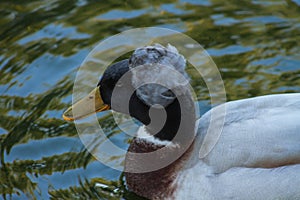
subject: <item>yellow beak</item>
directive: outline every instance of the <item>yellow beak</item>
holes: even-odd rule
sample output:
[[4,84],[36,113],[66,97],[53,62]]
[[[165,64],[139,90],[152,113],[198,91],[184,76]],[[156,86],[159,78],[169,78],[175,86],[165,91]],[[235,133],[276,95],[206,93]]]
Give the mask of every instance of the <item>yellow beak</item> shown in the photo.
[[100,93],[99,87],[96,87],[95,89],[91,91],[88,95],[68,108],[63,114],[63,119],[67,121],[72,121],[87,117],[88,116],[94,113],[102,111],[109,110],[110,106],[106,104],[104,104],[101,96]]

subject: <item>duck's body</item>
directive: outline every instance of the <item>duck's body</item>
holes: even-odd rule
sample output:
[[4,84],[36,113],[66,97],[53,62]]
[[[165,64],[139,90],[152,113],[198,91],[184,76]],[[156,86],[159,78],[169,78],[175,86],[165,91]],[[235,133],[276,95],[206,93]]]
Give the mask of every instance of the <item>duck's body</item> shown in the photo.
[[[195,140],[190,150],[176,162],[169,166],[168,177],[172,179],[165,184],[158,183],[163,180],[160,173],[154,174],[150,174],[154,177],[145,179],[144,174],[135,174],[133,179],[131,173],[128,185],[134,191],[138,191],[140,195],[145,196],[151,199],[214,199],[251,199],[255,200],[260,199],[300,199],[300,94],[281,94],[277,95],[271,95],[247,99],[229,102],[214,108],[201,117],[197,122],[198,127]],[[210,122],[211,112],[218,112],[218,109],[224,109],[224,105],[226,110],[225,117],[225,124],[219,139],[216,144],[212,149],[205,157],[199,158],[199,150],[202,146]],[[135,146],[142,141],[149,145],[159,146],[163,143],[152,138],[146,139],[137,139],[130,145]],[[219,116],[218,120],[223,120],[222,116]],[[158,191],[152,191],[148,188],[154,189]],[[139,131],[144,131],[143,126]],[[136,183],[131,185],[132,180]],[[156,180],[153,182],[145,180]],[[174,169],[179,170],[174,173]]]
[[[225,124],[223,128],[222,133],[217,143],[212,150],[206,157],[199,159],[199,151],[195,151],[191,156],[191,168],[187,167],[178,177],[176,181],[180,182],[185,181],[187,185],[178,190],[178,194],[173,194],[179,199],[185,195],[189,194],[196,199],[202,199],[198,192],[191,193],[179,192],[186,190],[194,191],[192,188],[200,190],[200,183],[197,185],[189,184],[187,180],[191,179],[191,183],[196,182],[196,173],[201,176],[200,180],[208,185],[204,191],[204,199],[251,199],[255,200],[260,199],[300,199],[300,94],[281,94],[279,95],[271,95],[229,102],[224,105],[226,109]],[[198,134],[195,141],[195,149],[199,149],[202,144],[203,136],[207,131],[207,126],[210,116],[210,111],[199,120],[199,125]],[[198,194],[200,198],[195,198]]]
[[[229,102],[213,108],[196,121],[193,104],[186,92],[179,92],[179,97],[163,87],[149,84],[136,89],[131,98],[127,110],[121,103],[123,97],[138,85],[138,77],[145,78],[146,71],[141,74],[132,73],[128,80],[118,84],[122,76],[136,66],[145,64],[151,67],[161,63],[173,66],[186,77],[184,70],[185,60],[174,47],[164,47],[158,45],[137,49],[131,59],[122,61],[111,66],[107,69],[94,92],[88,96],[87,101],[94,97],[101,103],[96,105],[96,110],[103,110],[110,107],[117,111],[131,115],[146,125],[140,128],[138,135],[155,135],[145,138],[136,137],[132,142],[125,160],[126,180],[129,189],[137,194],[150,199],[196,199],[211,200],[244,199],[249,200],[300,199],[300,93],[271,95]],[[176,154],[185,144],[190,144],[184,153],[175,161],[161,168],[151,171],[135,173],[134,169],[143,169],[152,164],[156,166],[169,155]],[[148,160],[137,156],[138,154],[158,151],[162,148],[166,148],[165,154],[156,154],[157,163]],[[71,108],[64,113],[64,118],[68,120],[84,116],[91,111],[79,110],[78,116],[73,116]],[[153,105],[161,102],[167,116],[164,126],[159,129],[161,110]],[[180,83],[170,83],[176,90],[183,88],[184,84]],[[120,87],[120,93],[113,98],[112,92],[115,87]],[[176,140],[177,135],[184,133],[187,138],[183,137]],[[151,108],[156,116],[151,118],[149,113]],[[74,106],[77,107],[83,105],[85,101],[81,101]],[[224,123],[222,129],[216,126]],[[180,105],[180,99],[185,103]],[[211,118],[213,112],[216,117]],[[104,104],[108,106],[97,106]]]

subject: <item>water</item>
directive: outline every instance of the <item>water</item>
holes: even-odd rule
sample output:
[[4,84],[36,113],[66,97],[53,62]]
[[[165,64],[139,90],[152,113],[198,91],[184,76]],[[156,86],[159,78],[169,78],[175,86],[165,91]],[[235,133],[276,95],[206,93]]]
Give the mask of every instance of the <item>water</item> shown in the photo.
[[[2,198],[11,199],[88,199],[100,198],[109,199],[140,199],[127,190],[121,172],[106,167],[93,158],[85,149],[77,135],[74,124],[63,121],[61,114],[71,103],[72,88],[77,70],[83,60],[99,41],[125,30],[133,28],[153,26],[168,28],[185,33],[200,43],[210,54],[219,68],[224,81],[228,100],[232,100],[275,93],[300,92],[300,0],[278,1],[274,0],[256,1],[228,1],[214,0],[208,1],[184,0],[172,1],[166,0],[129,2],[76,0],[54,1],[38,1],[2,0],[0,4],[0,107],[0,135],[2,158],[0,177],[0,191]],[[128,142],[116,127],[109,115],[107,119],[100,119],[101,123],[106,125],[107,134],[113,132],[113,139],[126,149]],[[200,95],[199,102],[205,110],[209,109],[209,97],[205,95],[202,81],[196,81],[194,85]]]

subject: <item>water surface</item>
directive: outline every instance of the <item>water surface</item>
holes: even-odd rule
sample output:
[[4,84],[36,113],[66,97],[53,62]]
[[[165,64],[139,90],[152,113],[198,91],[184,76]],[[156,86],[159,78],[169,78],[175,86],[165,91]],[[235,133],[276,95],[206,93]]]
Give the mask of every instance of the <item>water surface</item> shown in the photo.
[[[136,1],[96,1],[86,0],[40,1],[2,0],[0,4],[0,110],[0,134],[1,150],[0,193],[3,198],[10,199],[133,199],[140,198],[127,191],[121,172],[108,168],[97,161],[87,152],[79,139],[74,124],[63,121],[61,114],[71,103],[72,88],[77,70],[83,60],[99,41],[125,30],[133,28],[154,26],[168,28],[184,33],[196,40],[209,52],[219,69],[224,81],[228,101],[275,93],[300,92],[300,0],[278,1],[274,0],[256,1],[228,1],[214,0],[208,1],[184,0]],[[110,115],[99,120],[105,127],[107,134],[111,134],[114,141],[126,149],[128,141],[113,123]],[[209,97],[202,81],[195,79],[193,85],[199,95],[199,102],[205,112],[209,108]]]

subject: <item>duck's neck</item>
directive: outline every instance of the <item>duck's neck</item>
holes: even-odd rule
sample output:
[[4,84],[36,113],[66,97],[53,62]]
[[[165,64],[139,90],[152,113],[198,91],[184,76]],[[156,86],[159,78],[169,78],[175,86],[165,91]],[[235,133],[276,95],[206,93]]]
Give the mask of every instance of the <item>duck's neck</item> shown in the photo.
[[[158,139],[164,141],[171,141],[175,138],[176,142],[180,143],[185,141],[186,139],[190,140],[194,135],[194,130],[196,118],[195,115],[195,108],[193,100],[189,97],[185,96],[180,96],[164,109],[162,108],[155,108],[149,106],[145,104],[134,94],[132,100],[134,103],[130,104],[135,106],[128,108],[134,110],[134,115],[131,115],[144,124],[148,133]],[[176,135],[181,137],[175,137]],[[151,117],[150,113],[151,111]]]
[[[193,148],[193,143],[195,127],[195,113],[194,102],[189,98],[179,98],[166,108],[167,119],[162,129],[154,136],[156,140],[169,141],[171,145],[164,145],[164,143],[156,143],[155,140],[151,140],[140,138],[135,138],[132,142],[128,150],[125,163],[125,175],[127,184],[129,189],[139,195],[151,199],[163,199],[169,197],[171,197],[177,186],[174,181],[176,178],[178,173],[183,167],[190,156]],[[154,169],[156,165],[160,165],[159,169],[151,170],[146,170],[146,172],[136,172],[131,169],[143,169],[148,168],[149,165],[153,165]],[[140,116],[140,118],[146,126],[147,122],[154,126],[146,116]],[[146,130],[151,134],[154,134],[150,131],[156,130],[156,127],[147,126]],[[148,158],[148,154],[154,152],[158,152],[160,153],[154,154],[154,160],[149,161],[149,158],[153,160],[153,156]],[[169,156],[172,161],[166,164]],[[160,149],[165,149],[161,154]]]

